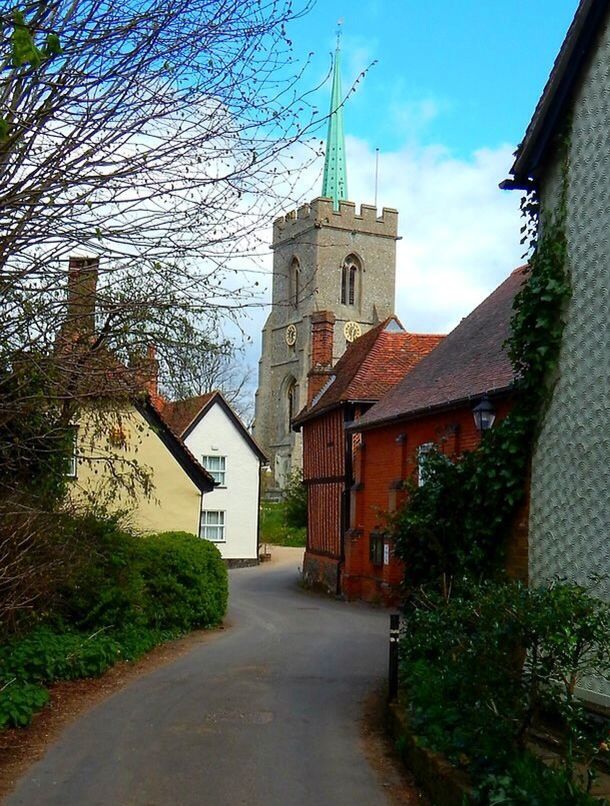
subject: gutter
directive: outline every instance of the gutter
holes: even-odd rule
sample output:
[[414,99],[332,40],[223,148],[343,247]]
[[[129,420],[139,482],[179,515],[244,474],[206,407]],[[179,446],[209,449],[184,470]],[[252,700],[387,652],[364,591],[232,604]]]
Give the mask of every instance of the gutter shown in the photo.
[[511,171],[512,177],[500,183],[500,189],[511,190],[516,189],[531,190],[535,187],[549,148],[572,99],[576,85],[586,61],[591,53],[594,41],[600,30],[608,10],[608,0],[581,0],[580,4],[556,60],[550,76],[519,148]]
[[450,410],[479,401],[484,394],[492,398],[501,398],[516,390],[514,383],[508,386],[501,387],[476,393],[463,398],[429,406],[362,424],[361,420],[346,425],[345,430],[352,433],[359,433],[380,427],[405,421],[411,421],[432,414]]
[[299,416],[292,421],[292,430],[296,432],[300,431],[302,425],[310,420],[344,406],[357,405],[367,405],[371,406],[379,402],[379,398],[373,399],[348,399],[338,401],[318,410],[312,410]]

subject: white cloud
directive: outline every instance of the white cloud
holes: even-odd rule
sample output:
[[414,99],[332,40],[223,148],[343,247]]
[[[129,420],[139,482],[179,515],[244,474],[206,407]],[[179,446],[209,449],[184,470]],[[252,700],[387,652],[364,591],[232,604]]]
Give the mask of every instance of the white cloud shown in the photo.
[[397,100],[390,102],[388,109],[388,118],[384,129],[406,133],[412,137],[418,135],[445,110],[449,107],[449,104],[434,98],[424,98],[410,101]]
[[[408,329],[433,332],[450,330],[480,302],[521,262],[519,194],[503,192],[497,186],[511,165],[512,146],[504,145],[494,149],[482,148],[466,160],[454,157],[442,146],[410,147],[381,155],[378,204],[399,209],[399,229],[402,239],[398,244],[396,310]],[[364,201],[374,199],[374,148],[360,140],[348,138],[347,144],[350,197]]]

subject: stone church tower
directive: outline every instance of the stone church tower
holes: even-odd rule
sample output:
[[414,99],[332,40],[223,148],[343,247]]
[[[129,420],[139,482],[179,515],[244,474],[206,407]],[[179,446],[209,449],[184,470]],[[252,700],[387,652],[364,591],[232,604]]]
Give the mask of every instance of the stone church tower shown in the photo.
[[339,57],[338,47],[334,60],[331,108],[328,130],[322,196],[276,220],[273,227],[273,253],[272,308],[262,332],[262,352],[259,364],[259,383],[256,395],[254,436],[270,460],[275,486],[282,488],[291,471],[302,466],[301,435],[291,431],[290,421],[307,402],[308,375],[311,369],[312,318],[319,311],[331,312],[335,316],[333,363],[342,355],[348,343],[394,312],[396,247],[398,216],[397,210],[385,208],[378,217],[376,207],[363,204],[358,211],[353,202],[347,201],[347,186]]

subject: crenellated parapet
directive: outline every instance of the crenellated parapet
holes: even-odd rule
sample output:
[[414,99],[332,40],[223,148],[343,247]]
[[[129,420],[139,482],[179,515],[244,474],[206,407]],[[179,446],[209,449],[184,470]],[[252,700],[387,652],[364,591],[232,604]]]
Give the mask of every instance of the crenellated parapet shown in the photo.
[[332,199],[320,197],[276,219],[273,225],[273,247],[285,241],[299,236],[311,228],[331,228],[397,239],[398,235],[398,211],[393,208],[383,208],[379,217],[375,205],[362,204],[357,212],[354,202],[340,201],[338,210],[334,210]]

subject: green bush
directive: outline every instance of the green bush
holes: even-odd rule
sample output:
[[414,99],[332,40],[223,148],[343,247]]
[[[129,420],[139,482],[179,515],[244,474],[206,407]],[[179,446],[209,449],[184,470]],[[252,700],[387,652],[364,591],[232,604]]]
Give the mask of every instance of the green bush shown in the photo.
[[24,726],[30,723],[33,716],[48,700],[49,696],[44,686],[59,680],[78,679],[99,676],[118,661],[134,660],[147,652],[160,642],[176,636],[178,632],[166,632],[133,626],[119,631],[109,632],[99,631],[90,635],[71,630],[58,631],[47,627],[39,627],[22,637],[13,639],[0,647],[0,681],[7,681],[0,684],[0,728],[7,726]]
[[[555,802],[585,803],[576,778],[576,763],[590,769],[609,728],[591,723],[575,693],[589,675],[606,675],[610,670],[610,607],[575,585],[557,584],[545,589],[529,589],[515,583],[464,585],[447,600],[436,593],[415,596],[407,613],[405,641],[401,645],[401,677],[411,712],[412,725],[428,745],[445,754],[453,763],[467,767],[476,782],[487,782],[481,791],[491,793],[490,782],[499,789],[520,770],[527,769],[530,780],[526,794],[531,800],[481,800],[486,803],[552,803],[538,798],[534,791],[574,791],[574,798]],[[528,731],[543,715],[559,727],[564,743],[561,749],[561,770],[557,774],[531,762],[527,750]],[[525,780],[516,779],[515,788],[527,786]],[[554,789],[542,781],[552,776]]]
[[505,773],[498,775],[490,774],[484,777],[475,789],[473,796],[474,802],[486,806],[499,806],[504,803],[514,806],[602,806],[602,803],[574,784],[564,770],[551,768],[531,755],[524,755],[514,761]]
[[141,573],[146,593],[143,615],[146,624],[161,629],[174,629],[185,630],[218,624],[225,614],[228,595],[228,579],[226,567],[216,546],[209,542],[184,532],[166,532],[157,535],[143,538],[141,544],[143,555]]
[[307,508],[307,488],[303,481],[302,471],[296,470],[291,473],[284,491],[283,503],[284,503],[285,518],[287,526],[294,528],[306,528],[308,515]]
[[45,688],[39,685],[12,680],[0,687],[0,729],[7,727],[25,727],[30,723],[34,713],[42,708],[49,701],[49,693]]
[[89,530],[91,549],[89,561],[72,581],[61,590],[55,611],[65,624],[87,630],[102,628],[120,629],[127,626],[137,626],[161,630],[184,630],[215,625],[221,620],[226,610],[228,590],[226,568],[217,548],[211,543],[184,532],[169,532],[148,536],[136,536],[121,529],[116,521],[111,519],[100,521],[92,519],[83,521],[82,528]]
[[141,538],[122,528],[116,518],[108,517],[103,519],[92,516],[75,519],[73,524],[74,542],[87,557],[81,556],[78,569],[67,584],[60,589],[53,612],[67,624],[87,631],[102,627],[119,627],[125,624],[144,624],[143,608],[146,592],[141,573],[143,555]]
[[0,727],[28,725],[34,714],[49,700],[45,686],[56,681],[98,676],[120,660],[134,660],[161,642],[195,628],[212,626],[220,622],[226,610],[228,591],[227,570],[217,548],[209,542],[184,532],[169,532],[141,538],[121,529],[116,519],[99,519],[89,517],[75,520],[72,525],[75,543],[81,550],[73,573],[57,594],[52,612],[38,614],[38,625],[22,636],[14,636],[0,646]]

